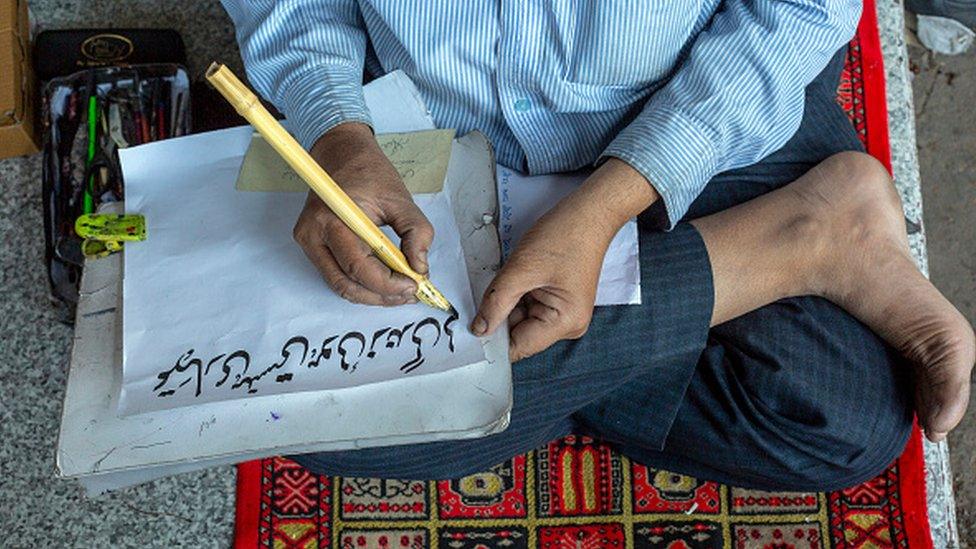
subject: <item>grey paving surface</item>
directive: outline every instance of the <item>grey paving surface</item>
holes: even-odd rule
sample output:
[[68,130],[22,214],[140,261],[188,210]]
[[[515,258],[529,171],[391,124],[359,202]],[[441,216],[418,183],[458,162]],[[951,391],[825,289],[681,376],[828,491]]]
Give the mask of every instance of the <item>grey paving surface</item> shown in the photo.
[[[54,448],[64,382],[64,369],[71,338],[70,329],[58,324],[47,305],[42,261],[39,158],[0,160],[0,282],[5,294],[0,303],[0,384],[0,522],[4,547],[65,546],[103,547],[112,546],[226,546],[230,544],[233,518],[233,469],[225,468],[163,480],[94,500],[86,500],[76,486],[53,479]],[[191,73],[198,76],[210,59],[219,59],[240,69],[230,24],[215,0],[178,2],[94,0],[85,3],[48,0],[31,1],[35,20],[48,28],[72,26],[169,26],[179,29],[188,45]],[[904,46],[900,34],[900,6],[895,0],[879,1],[889,79],[889,97],[896,178],[910,218],[918,219],[921,205],[914,149],[910,88],[904,83]],[[949,519],[944,508],[936,526],[943,540],[949,539],[945,525]],[[924,235],[912,240],[924,270]],[[929,452],[937,470],[943,456],[941,448]],[[936,221],[925,215],[930,233],[940,230]],[[934,277],[939,281],[939,267],[934,268]],[[941,240],[939,231],[931,238]]]
[[[0,302],[0,532],[0,546],[7,548],[60,547],[226,547],[231,544],[234,513],[235,472],[229,467],[165,479],[90,501],[74,483],[54,479],[54,452],[65,380],[65,370],[72,330],[58,323],[48,304],[43,259],[43,237],[40,189],[40,157],[0,160],[0,286],[4,290]],[[216,2],[104,1],[75,2],[32,0],[33,19],[48,28],[98,26],[109,20],[112,26],[169,26],[179,29],[187,43],[193,74],[200,74],[211,59],[222,59],[240,67],[229,20]]]
[[65,380],[65,368],[72,334],[69,328],[58,323],[47,301],[40,202],[40,163],[38,157],[0,161],[0,285],[4,291],[0,304],[0,462],[0,522],[3,532],[0,546],[14,548],[28,547],[225,546],[230,544],[233,521],[234,471],[229,467],[159,481],[92,500],[86,499],[77,484],[54,479],[54,452]]
[[[934,56],[914,46],[911,50],[918,148],[925,213],[924,218],[928,239],[930,278],[972,322],[976,323],[976,108],[976,50],[957,57]],[[959,540],[962,547],[976,547],[976,391],[974,393],[966,419],[949,438],[949,443],[958,519]]]
[[[918,223],[922,212],[922,190],[920,183],[916,142],[913,97],[904,29],[903,0],[877,0],[877,12],[886,72],[887,98],[893,174],[908,219]],[[929,516],[935,548],[955,547],[959,544],[948,443],[932,444],[925,440],[924,445]],[[920,231],[908,237],[919,269],[928,276],[927,231],[923,221]]]

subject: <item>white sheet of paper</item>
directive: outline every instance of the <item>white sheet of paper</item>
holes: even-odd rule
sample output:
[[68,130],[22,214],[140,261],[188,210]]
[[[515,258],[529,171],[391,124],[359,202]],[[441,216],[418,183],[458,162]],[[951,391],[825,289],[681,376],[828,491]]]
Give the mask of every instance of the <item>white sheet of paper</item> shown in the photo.
[[[497,169],[498,190],[501,219],[499,225],[503,255],[507,258],[521,237],[540,217],[560,200],[578,187],[587,176],[581,173],[528,176],[498,164]],[[596,305],[641,304],[638,242],[636,220],[630,220],[617,234],[610,244],[604,259],[597,290]]]
[[233,186],[253,130],[243,127],[119,151],[126,180],[126,211],[146,216],[148,240],[124,247],[123,380],[119,409],[122,415],[251,396],[345,387],[442,371],[484,360],[481,342],[466,330],[475,309],[457,229],[446,195],[439,193],[414,197],[434,226],[437,237],[429,254],[433,282],[455,305],[461,318],[449,323],[447,314],[419,304],[388,309],[350,304],[332,292],[292,239],[292,227],[305,199],[301,193],[238,192]]

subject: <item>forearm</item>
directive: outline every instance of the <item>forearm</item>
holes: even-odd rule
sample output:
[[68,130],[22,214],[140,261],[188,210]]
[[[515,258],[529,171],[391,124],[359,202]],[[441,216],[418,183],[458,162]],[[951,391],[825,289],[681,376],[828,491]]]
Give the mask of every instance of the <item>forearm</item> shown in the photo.
[[288,127],[304,147],[309,147],[326,131],[343,122],[356,121],[367,124],[371,123],[362,93],[362,75],[366,43],[366,36],[356,0],[298,0],[278,3],[273,0],[221,0],[235,24],[241,52],[250,82],[260,94],[273,103],[289,119]]
[[861,3],[853,0],[743,0],[731,3],[716,15],[706,30],[699,35],[688,56],[670,81],[650,97],[643,110],[605,149],[602,156],[620,158],[641,172],[660,192],[671,226],[683,217],[688,208],[714,174],[754,163],[785,144],[802,120],[805,87],[821,71],[834,53],[853,35]]

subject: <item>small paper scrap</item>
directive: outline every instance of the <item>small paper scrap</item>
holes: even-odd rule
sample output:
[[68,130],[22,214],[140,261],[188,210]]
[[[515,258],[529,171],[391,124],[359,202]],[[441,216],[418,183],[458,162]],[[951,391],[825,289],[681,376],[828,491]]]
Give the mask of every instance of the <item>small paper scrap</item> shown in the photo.
[[[448,165],[455,131],[451,129],[437,129],[414,132],[381,134],[376,136],[378,143],[397,171],[407,187],[414,194],[425,194],[439,192],[442,188]],[[238,191],[277,192],[304,192],[308,190],[308,186],[264,139],[260,134],[255,133],[247,150],[236,184]]]

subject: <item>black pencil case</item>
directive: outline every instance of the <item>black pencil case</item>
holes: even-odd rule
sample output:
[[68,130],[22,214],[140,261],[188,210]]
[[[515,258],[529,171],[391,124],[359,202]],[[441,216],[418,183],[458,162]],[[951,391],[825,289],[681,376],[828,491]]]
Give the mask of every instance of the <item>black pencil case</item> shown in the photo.
[[[74,231],[75,220],[84,213],[95,213],[102,204],[124,200],[124,184],[118,159],[118,149],[187,134],[190,130],[190,84],[186,69],[176,64],[151,64],[90,69],[47,82],[42,91],[43,189],[46,259],[52,301],[58,308],[61,321],[73,323],[84,256],[81,249],[82,240]],[[95,120],[94,126],[89,124],[89,119]]]
[[41,81],[69,75],[83,69],[113,66],[129,66],[139,64],[149,64],[168,63],[180,65],[186,65],[185,46],[180,35],[173,29],[71,29],[67,30],[49,30],[39,33],[34,42],[34,59],[36,76]]

